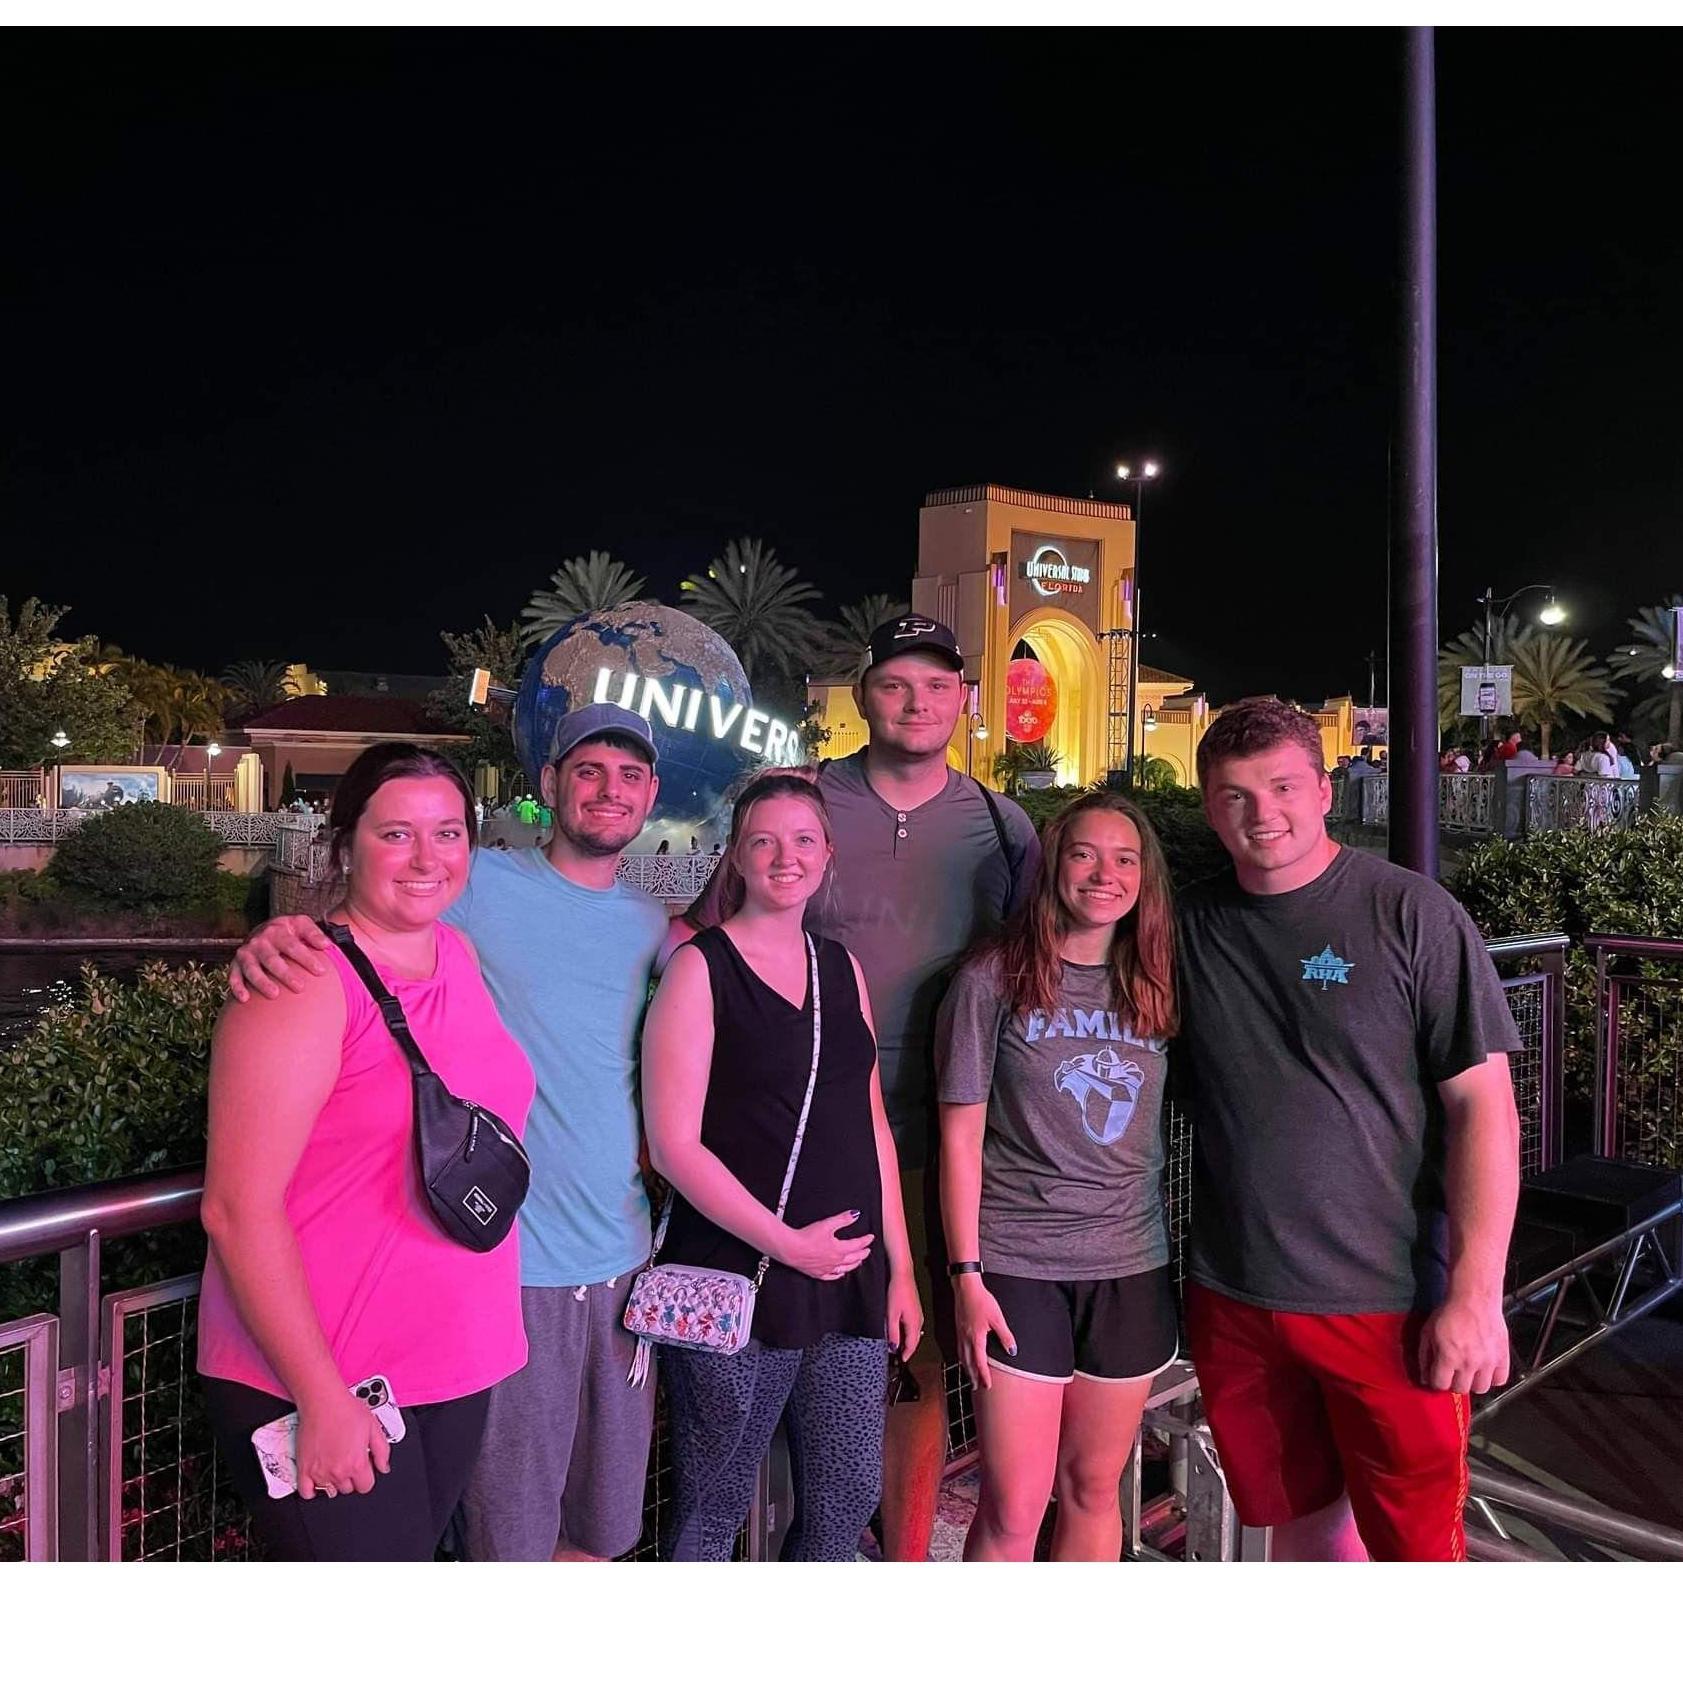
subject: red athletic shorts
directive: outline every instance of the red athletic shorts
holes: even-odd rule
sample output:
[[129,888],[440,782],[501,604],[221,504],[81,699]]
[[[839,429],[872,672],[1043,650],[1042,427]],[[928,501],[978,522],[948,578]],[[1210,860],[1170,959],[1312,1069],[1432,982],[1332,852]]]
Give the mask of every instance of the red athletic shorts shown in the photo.
[[1425,1388],[1418,1381],[1418,1340],[1423,1317],[1416,1314],[1313,1314],[1263,1310],[1188,1281],[1185,1298],[1189,1352],[1200,1383],[1209,1425],[1233,1501],[1245,1525],[1274,1526],[1326,1507],[1347,1489],[1362,1539],[1374,1560],[1447,1561],[1466,1557],[1462,1515],[1467,1492],[1468,1397]]

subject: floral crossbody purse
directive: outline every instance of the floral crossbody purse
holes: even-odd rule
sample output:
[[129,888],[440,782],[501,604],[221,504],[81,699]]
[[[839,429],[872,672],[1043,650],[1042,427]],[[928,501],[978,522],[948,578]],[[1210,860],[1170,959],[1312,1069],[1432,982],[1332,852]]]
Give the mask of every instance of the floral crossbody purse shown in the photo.
[[[624,1328],[638,1337],[638,1347],[627,1379],[636,1387],[648,1379],[650,1344],[665,1344],[729,1355],[738,1352],[750,1338],[755,1300],[771,1261],[762,1253],[752,1278],[731,1271],[657,1262],[677,1195],[675,1189],[668,1193],[654,1238],[649,1262],[634,1281],[623,1319]],[[776,1209],[777,1219],[782,1220],[806,1130],[819,1065],[821,1038],[821,1000],[817,954],[811,935],[807,934],[813,1019],[812,1055],[807,1085]]]

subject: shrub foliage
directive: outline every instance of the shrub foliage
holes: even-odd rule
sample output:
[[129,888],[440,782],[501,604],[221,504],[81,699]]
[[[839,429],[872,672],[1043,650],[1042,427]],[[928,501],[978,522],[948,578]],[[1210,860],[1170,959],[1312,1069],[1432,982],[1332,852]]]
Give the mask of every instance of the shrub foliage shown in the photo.
[[[131,983],[114,980],[85,964],[75,999],[49,1007],[27,1033],[0,1056],[0,1199],[203,1162],[210,1037],[224,994],[223,972],[196,964],[173,969],[159,963],[145,966]],[[192,1226],[164,1230],[110,1247],[108,1274],[126,1284],[199,1267],[204,1240]],[[0,1267],[0,1319],[52,1306],[54,1261],[45,1258],[38,1264]]]
[[221,841],[200,816],[187,809],[158,802],[143,802],[114,808],[86,819],[59,842],[48,870],[55,880],[108,904],[148,911],[161,911],[214,899]]
[[[1567,959],[1565,1072],[1569,1115],[1586,1122],[1592,1109],[1597,1001],[1595,959],[1575,943],[1592,933],[1683,939],[1683,820],[1651,815],[1629,829],[1547,831],[1522,841],[1492,840],[1468,851],[1450,886],[1487,938],[1563,931],[1575,941]],[[1620,1065],[1624,1071],[1621,1125],[1628,1153],[1657,1164],[1683,1168],[1683,1120],[1677,1092],[1677,1072],[1683,1068],[1683,1014],[1646,1009],[1641,996],[1627,997]],[[1676,979],[1678,966],[1643,962],[1642,975]]]

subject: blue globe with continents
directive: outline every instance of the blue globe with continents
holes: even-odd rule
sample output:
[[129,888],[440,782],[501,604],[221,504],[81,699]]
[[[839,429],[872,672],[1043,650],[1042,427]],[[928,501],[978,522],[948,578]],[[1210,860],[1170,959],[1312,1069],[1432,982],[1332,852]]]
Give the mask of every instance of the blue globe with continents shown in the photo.
[[785,722],[754,708],[749,682],[733,650],[718,633],[686,613],[654,603],[634,603],[610,610],[582,614],[567,622],[539,648],[525,669],[513,709],[514,746],[535,792],[561,720],[573,708],[607,700],[648,717],[659,754],[659,796],[637,849],[651,850],[665,840],[673,852],[687,851],[691,837],[708,832],[725,807],[734,786],[748,772],[769,762],[795,764],[805,758],[798,734]]

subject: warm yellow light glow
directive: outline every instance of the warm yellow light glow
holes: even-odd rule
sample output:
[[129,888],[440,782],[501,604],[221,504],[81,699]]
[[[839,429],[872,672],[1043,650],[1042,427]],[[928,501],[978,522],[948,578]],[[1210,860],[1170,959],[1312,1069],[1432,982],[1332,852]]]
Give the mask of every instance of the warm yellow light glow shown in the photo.
[[1565,609],[1552,594],[1540,611],[1538,616],[1541,623],[1551,626],[1562,623],[1567,617]]
[[1131,477],[1131,473],[1129,465],[1125,463],[1119,463],[1116,470],[1116,474],[1119,479],[1126,480]]

